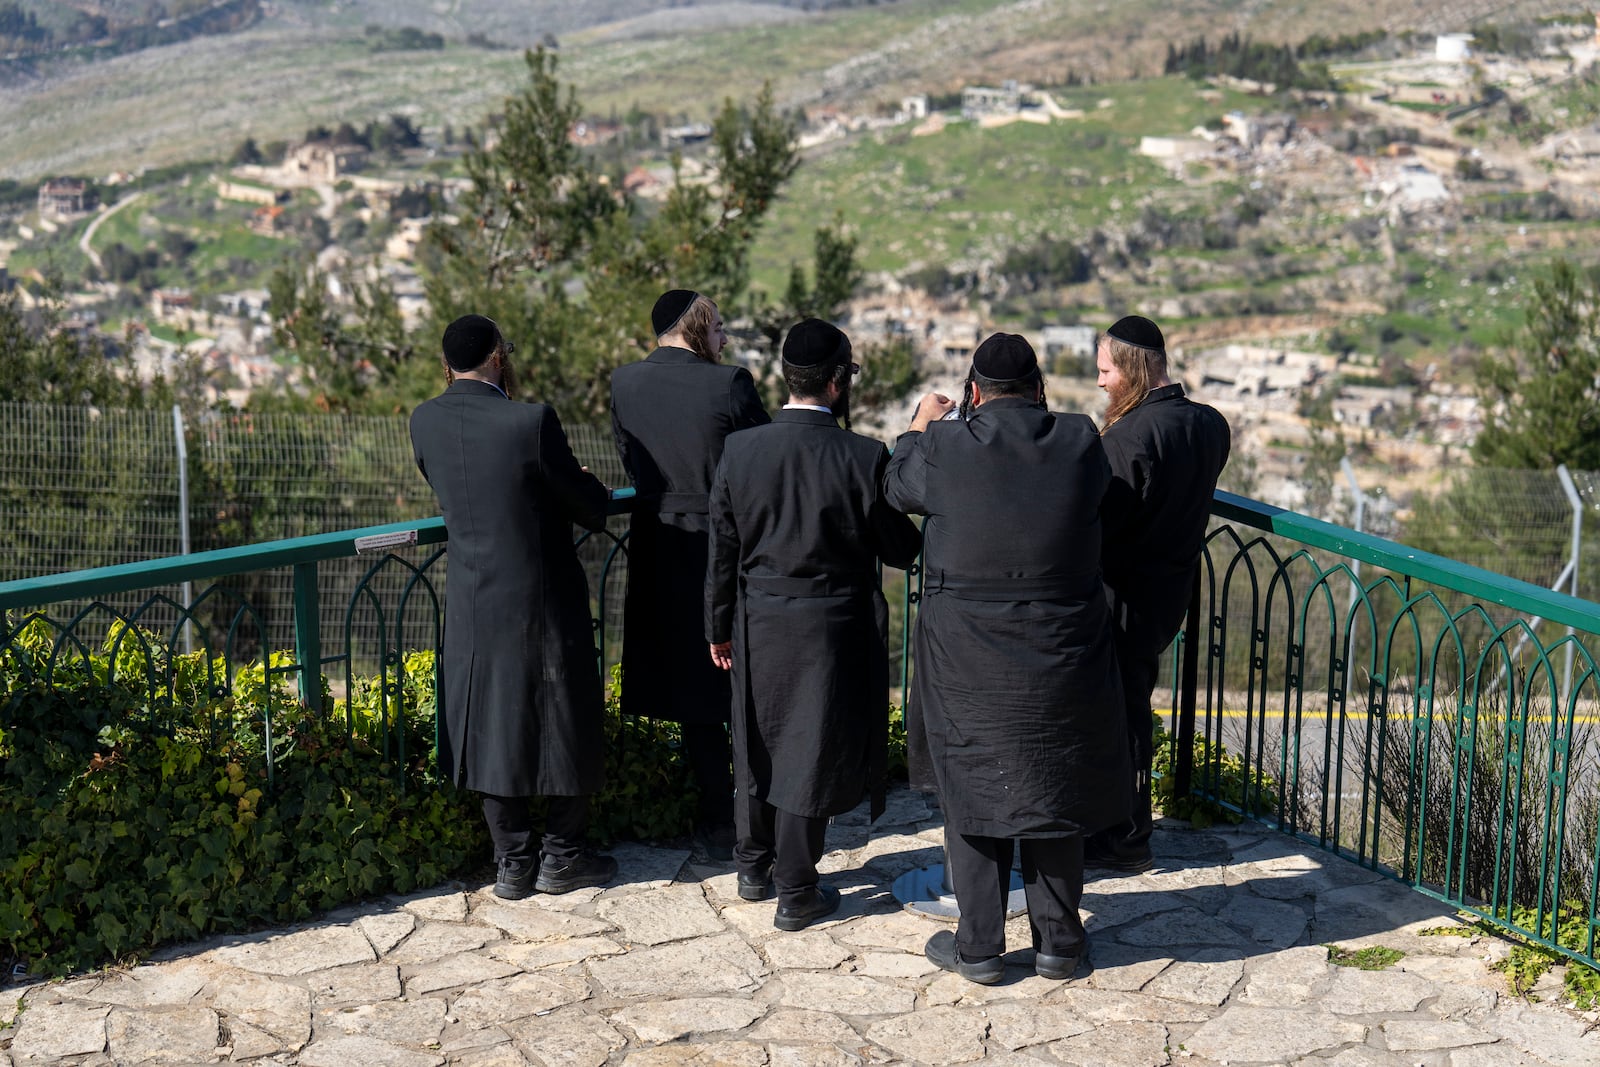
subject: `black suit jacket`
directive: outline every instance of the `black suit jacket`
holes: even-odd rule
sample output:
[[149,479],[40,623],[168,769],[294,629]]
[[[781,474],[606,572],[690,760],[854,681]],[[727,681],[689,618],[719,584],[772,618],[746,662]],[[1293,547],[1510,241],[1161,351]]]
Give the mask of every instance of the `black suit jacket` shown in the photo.
[[771,424],[730,435],[710,498],[711,554],[705,584],[705,636],[710,643],[733,641],[734,760],[741,791],[793,814],[818,817],[854,808],[869,784],[880,801],[888,710],[887,613],[878,571],[879,562],[905,568],[916,558],[922,540],[914,523],[887,505],[880,486],[889,455],[881,443],[841,429],[830,413],[784,409]]
[[727,722],[731,698],[728,675],[711,662],[701,637],[705,571],[708,552],[707,498],[728,434],[770,421],[758,398],[751,374],[743,368],[705,362],[687,349],[668,347],[655,350],[646,360],[618,368],[612,375],[611,413],[614,432],[625,469],[638,492],[629,537],[621,706],[623,713],[694,723]]

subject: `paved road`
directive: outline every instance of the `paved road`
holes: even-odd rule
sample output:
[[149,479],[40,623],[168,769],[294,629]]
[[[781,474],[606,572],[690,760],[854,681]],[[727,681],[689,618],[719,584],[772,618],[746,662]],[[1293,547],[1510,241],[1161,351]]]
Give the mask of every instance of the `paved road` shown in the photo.
[[93,264],[97,270],[102,269],[101,257],[93,248],[92,241],[99,227],[110,217],[142,197],[143,192],[134,192],[123,197],[116,203],[103,209],[86,227],[78,242],[80,250]]
[[[1203,832],[1162,825],[1156,837],[1157,869],[1139,876],[1091,882],[1084,900],[1094,959],[1069,983],[1035,976],[1025,919],[1011,923],[1007,976],[999,986],[981,987],[935,969],[920,950],[938,924],[901,911],[888,891],[895,875],[939,859],[943,828],[920,796],[900,791],[875,830],[858,810],[831,825],[823,877],[845,893],[839,917],[796,935],[773,931],[773,904],[739,901],[729,868],[700,866],[686,850],[630,845],[615,849],[626,882],[606,889],[503,903],[476,882],[347,909],[314,924],[180,947],[141,967],[2,992],[0,1065],[253,1062],[310,1067],[402,1067],[638,1064],[826,1065],[989,1062],[1011,1066],[1143,1067],[1279,1064],[1297,1067],[1591,1067],[1600,1062],[1600,1036],[1577,1014],[1510,996],[1489,964],[1510,950],[1494,938],[1419,935],[1453,921],[1448,910],[1381,877],[1255,826]],[[1354,948],[1379,944],[1404,953],[1388,970],[1369,972],[1330,965],[1325,942]]]

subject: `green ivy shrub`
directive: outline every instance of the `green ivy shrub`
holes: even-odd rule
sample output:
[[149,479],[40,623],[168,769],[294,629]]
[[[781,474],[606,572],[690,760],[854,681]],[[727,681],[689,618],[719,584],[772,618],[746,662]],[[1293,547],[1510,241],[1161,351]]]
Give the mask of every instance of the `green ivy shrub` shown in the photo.
[[[287,652],[229,673],[222,661],[172,653],[148,634],[115,629],[102,651],[54,655],[52,632],[38,624],[15,633],[0,651],[0,959],[20,959],[34,975],[56,975],[143,953],[162,943],[306,919],[314,913],[372,895],[415,890],[488,863],[490,849],[477,797],[438,778],[435,760],[433,654],[412,653],[387,681],[358,679],[346,700],[325,700],[328,714],[310,714],[290,692]],[[606,710],[608,789],[595,799],[591,835],[597,840],[679,837],[691,827],[696,798],[673,724],[621,719],[613,683]]]
[[1166,730],[1160,716],[1154,716],[1154,767],[1160,775],[1152,783],[1152,804],[1166,816],[1187,820],[1196,828],[1209,827],[1219,821],[1237,824],[1243,821],[1247,799],[1252,813],[1276,814],[1279,797],[1276,780],[1258,770],[1252,772],[1242,758],[1229,752],[1225,746],[1196,737],[1193,748],[1191,785],[1211,790],[1215,795],[1176,794],[1173,770],[1176,766],[1177,737]]

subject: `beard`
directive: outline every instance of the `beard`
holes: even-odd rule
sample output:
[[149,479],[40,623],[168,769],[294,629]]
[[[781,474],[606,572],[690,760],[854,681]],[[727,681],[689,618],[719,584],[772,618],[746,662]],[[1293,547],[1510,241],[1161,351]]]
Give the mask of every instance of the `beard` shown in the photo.
[[1115,386],[1106,390],[1108,402],[1107,413],[1125,411],[1134,398],[1137,391],[1135,386],[1128,382],[1124,381]]
[[842,387],[837,398],[831,406],[831,412],[835,415],[836,419],[840,419],[844,428],[849,431],[851,427],[850,410],[851,380],[847,378],[845,383]]

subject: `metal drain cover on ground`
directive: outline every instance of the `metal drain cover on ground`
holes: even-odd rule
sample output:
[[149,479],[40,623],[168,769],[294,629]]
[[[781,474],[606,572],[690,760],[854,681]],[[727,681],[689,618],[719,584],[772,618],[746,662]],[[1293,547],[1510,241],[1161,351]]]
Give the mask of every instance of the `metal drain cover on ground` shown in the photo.
[[[908,911],[921,916],[954,922],[959,919],[959,908],[955,896],[946,883],[944,864],[937,864],[907,872],[893,881],[892,892]],[[1006,907],[1008,919],[1026,913],[1026,903],[1020,872],[1012,871]]]

